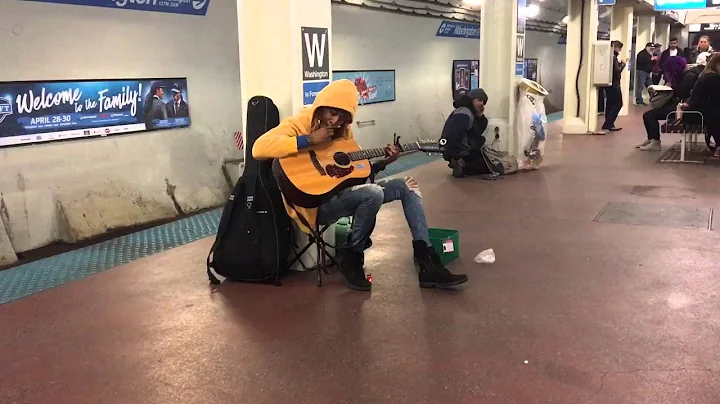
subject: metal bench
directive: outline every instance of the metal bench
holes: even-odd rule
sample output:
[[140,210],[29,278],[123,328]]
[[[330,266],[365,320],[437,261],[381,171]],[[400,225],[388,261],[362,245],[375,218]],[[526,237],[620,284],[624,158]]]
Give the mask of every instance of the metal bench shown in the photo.
[[[697,111],[683,111],[683,117],[690,116],[694,116],[699,117],[699,123],[687,123],[679,122],[674,118],[676,112],[669,113],[666,118],[666,123],[661,126],[662,134],[681,134],[682,137],[679,143],[679,158],[674,158],[670,157],[661,159],[661,162],[696,163],[704,163],[704,159],[687,159],[687,150],[697,153],[706,150],[704,139],[706,135],[706,128],[704,122],[704,118],[703,114]],[[698,140],[699,135],[703,135],[703,143],[699,145]]]

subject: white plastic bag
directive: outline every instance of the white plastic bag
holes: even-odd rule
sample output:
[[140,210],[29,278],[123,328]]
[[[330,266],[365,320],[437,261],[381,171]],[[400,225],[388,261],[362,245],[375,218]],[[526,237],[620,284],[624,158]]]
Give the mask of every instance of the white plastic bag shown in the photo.
[[477,263],[486,264],[491,264],[495,262],[496,258],[495,254],[493,249],[489,249],[484,251],[483,251],[475,257],[474,261]]
[[524,170],[537,169],[542,164],[544,151],[547,117],[545,113],[544,99],[548,92],[544,88],[534,81],[523,79],[519,87],[519,94],[516,112],[516,123],[515,128],[517,135],[519,149],[517,153],[519,170]]

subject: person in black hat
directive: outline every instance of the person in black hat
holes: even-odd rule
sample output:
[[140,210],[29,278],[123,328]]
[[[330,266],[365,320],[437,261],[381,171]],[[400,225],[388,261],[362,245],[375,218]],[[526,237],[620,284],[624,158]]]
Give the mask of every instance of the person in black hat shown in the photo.
[[161,82],[152,82],[150,91],[145,101],[144,109],[146,129],[154,129],[158,127],[157,122],[153,121],[162,120],[168,120],[167,112],[163,98],[166,85]]
[[489,98],[483,89],[474,89],[464,96],[459,97],[453,104],[455,109],[446,120],[442,133],[440,143],[444,159],[449,162],[449,167],[453,169],[453,176],[457,178],[467,175],[490,174],[491,172],[487,166],[482,150],[485,143],[484,133],[488,125],[488,121],[484,114],[485,107]]
[[643,99],[643,91],[652,84],[652,74],[654,66],[654,62],[656,58],[653,54],[655,47],[654,43],[648,42],[645,46],[645,48],[638,53],[636,59],[636,79],[635,92],[636,104],[640,106],[644,106],[646,105]]
[[189,109],[188,105],[184,100],[182,95],[182,91],[179,84],[175,83],[171,89],[173,99],[166,104],[167,114],[168,118],[185,118],[189,117]]

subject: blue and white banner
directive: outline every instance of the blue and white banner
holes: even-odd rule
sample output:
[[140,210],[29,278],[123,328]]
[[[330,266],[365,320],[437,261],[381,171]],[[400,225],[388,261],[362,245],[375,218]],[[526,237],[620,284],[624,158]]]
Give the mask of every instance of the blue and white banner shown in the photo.
[[27,0],[31,1],[71,5],[90,6],[123,9],[181,14],[198,15],[205,16],[209,6],[210,0]]
[[598,3],[596,4],[600,5],[611,6],[616,4],[616,0],[598,0]]
[[716,7],[720,5],[720,3],[716,0],[655,0],[654,8],[658,11],[673,11],[684,10],[701,9],[711,7]]
[[333,81],[344,79],[348,79],[354,83],[358,92],[358,103],[362,105],[385,102],[395,101],[396,97],[395,86],[395,70],[370,70],[368,71],[333,71]]
[[442,21],[437,32],[436,36],[443,37],[465,38],[480,39],[480,24],[455,21]]
[[68,139],[101,136],[191,126],[186,77],[163,79],[127,79],[37,82],[0,82],[0,147]]

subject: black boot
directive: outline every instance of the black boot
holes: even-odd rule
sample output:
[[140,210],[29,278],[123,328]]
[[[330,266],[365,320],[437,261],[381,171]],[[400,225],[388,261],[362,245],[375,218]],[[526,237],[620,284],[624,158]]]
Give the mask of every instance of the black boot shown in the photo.
[[344,250],[342,260],[339,267],[339,270],[346,280],[351,289],[359,291],[371,291],[371,283],[367,280],[363,269],[364,259],[364,253],[351,250]]
[[414,256],[420,268],[419,277],[419,284],[421,288],[433,288],[437,287],[446,288],[456,286],[465,283],[468,279],[467,275],[462,274],[458,275],[454,275],[442,265],[439,255],[423,241],[416,241],[413,241]]
[[453,177],[458,178],[463,178],[464,176],[464,169],[461,163],[458,159],[452,159],[449,165],[453,169],[452,173]]

